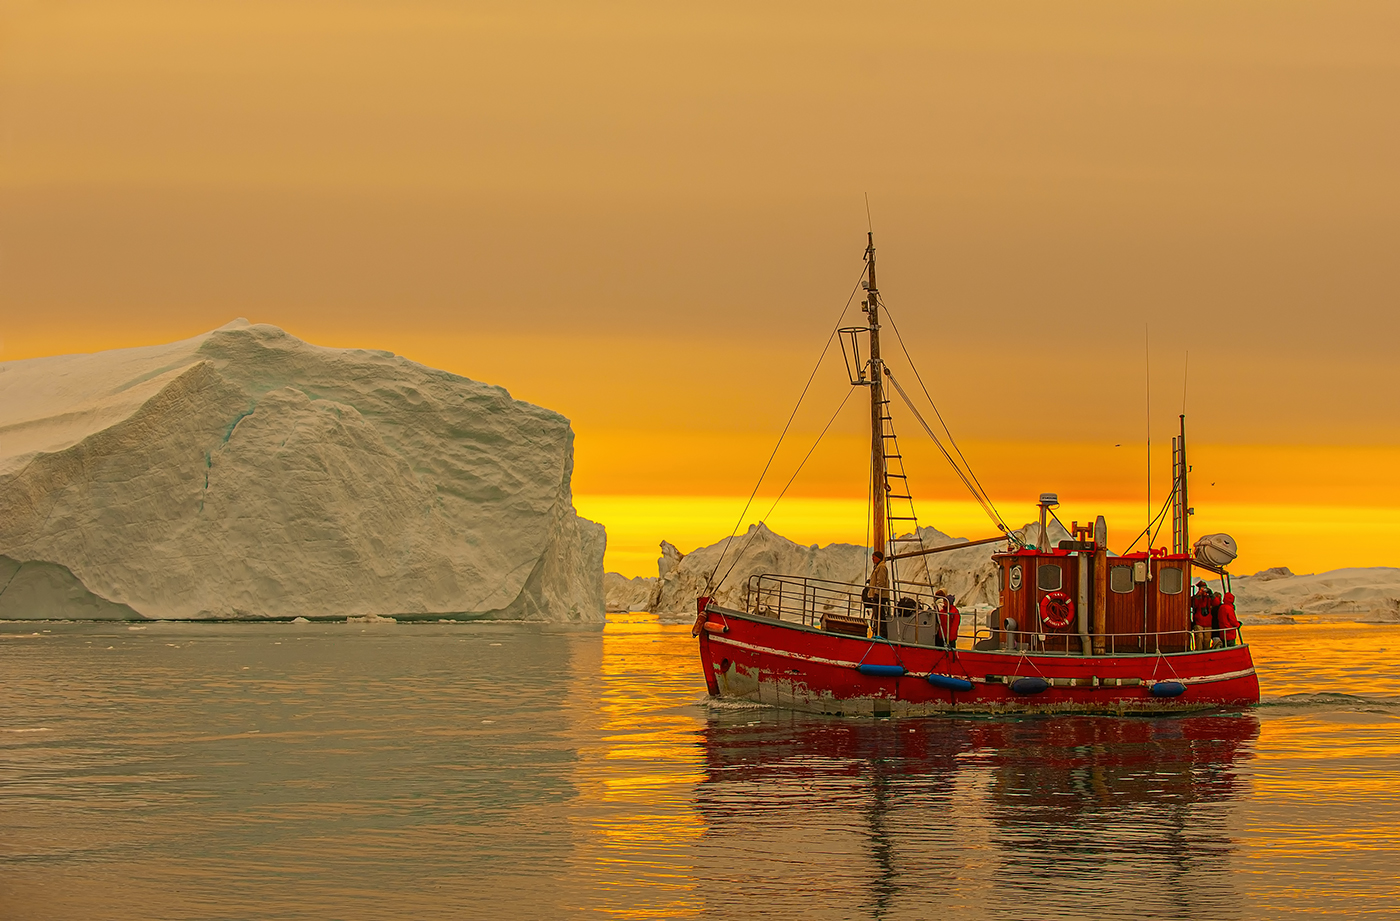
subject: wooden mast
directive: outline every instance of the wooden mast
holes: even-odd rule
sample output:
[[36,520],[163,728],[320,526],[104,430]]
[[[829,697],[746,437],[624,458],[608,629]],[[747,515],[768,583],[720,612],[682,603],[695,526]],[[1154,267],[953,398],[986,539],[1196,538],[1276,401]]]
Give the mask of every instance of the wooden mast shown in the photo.
[[870,379],[872,458],[872,549],[888,555],[887,512],[888,483],[887,478],[884,421],[886,405],[883,393],[883,370],[879,343],[878,294],[876,282],[876,258],[872,231],[868,235],[868,244],[866,252],[868,275],[866,282],[867,298],[864,307],[867,313],[870,338]]

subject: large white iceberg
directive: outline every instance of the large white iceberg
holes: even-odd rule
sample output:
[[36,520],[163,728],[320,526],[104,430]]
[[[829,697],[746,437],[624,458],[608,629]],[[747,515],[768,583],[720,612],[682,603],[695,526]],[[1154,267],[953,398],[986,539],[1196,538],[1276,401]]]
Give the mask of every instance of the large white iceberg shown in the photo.
[[511,398],[507,391],[377,351],[316,347],[269,326],[237,321],[211,333],[167,345],[0,363],[0,617],[134,616],[173,618],[468,614],[503,618],[601,620],[604,528],[575,514],[571,492],[573,432],[564,416]]

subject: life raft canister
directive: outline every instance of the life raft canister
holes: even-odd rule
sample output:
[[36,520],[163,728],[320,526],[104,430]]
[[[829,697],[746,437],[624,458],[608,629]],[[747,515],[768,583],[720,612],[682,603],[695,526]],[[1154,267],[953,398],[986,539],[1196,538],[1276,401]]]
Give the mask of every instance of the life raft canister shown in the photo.
[[1074,618],[1074,608],[1072,599],[1064,592],[1057,591],[1046,594],[1042,599],[1040,605],[1040,616],[1042,621],[1046,626],[1056,629],[1067,627]]

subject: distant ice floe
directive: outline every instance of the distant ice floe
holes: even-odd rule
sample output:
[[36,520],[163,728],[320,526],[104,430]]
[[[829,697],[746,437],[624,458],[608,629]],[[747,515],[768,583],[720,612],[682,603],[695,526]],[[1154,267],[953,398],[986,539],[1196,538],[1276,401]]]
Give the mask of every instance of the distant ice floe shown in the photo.
[[[1364,623],[1400,623],[1400,568],[1386,567],[1347,568],[1312,574],[1296,575],[1282,567],[1275,567],[1253,575],[1232,578],[1232,584],[1238,610],[1249,615],[1275,615],[1290,623],[1301,615]],[[1276,618],[1258,621],[1264,623],[1281,622]]]
[[[684,555],[671,543],[662,541],[657,577],[627,578],[613,572],[606,575],[607,611],[649,611],[664,618],[682,619],[695,614],[695,603],[723,555],[716,578],[727,575],[714,595],[720,605],[743,607],[744,586],[749,576],[765,572],[859,584],[868,577],[868,556],[864,547],[847,544],[802,546],[758,524],[728,542],[721,541]],[[1247,625],[1292,624],[1301,616],[1379,624],[1400,623],[1400,569],[1387,567],[1341,569],[1318,574],[1296,575],[1282,566],[1251,575],[1233,577],[1232,584],[1242,622]],[[1002,547],[993,543],[905,561],[901,577],[955,594],[963,612],[989,613],[998,602],[996,571],[991,558]],[[929,527],[918,531],[924,546],[943,546],[960,540]],[[1069,536],[1054,522],[1050,522],[1050,541],[1057,542]],[[1218,586],[1217,576],[1198,572]]]
[[505,390],[420,365],[386,352],[317,347],[270,326],[239,321],[194,338],[165,345],[0,363],[0,619],[337,618],[383,615],[418,618],[463,614],[509,619],[598,621],[603,618],[603,528],[575,514],[571,492],[573,435],[567,418],[512,398]]
[[651,611],[658,582],[657,577],[639,577],[629,578],[614,572],[609,572],[604,575],[605,610],[609,613]]
[[[694,616],[697,597],[703,594],[712,571],[721,581],[713,596],[720,605],[743,607],[745,586],[751,574],[774,573],[862,585],[869,574],[869,554],[863,546],[837,543],[824,546],[799,544],[779,535],[760,522],[729,541],[721,541],[684,555],[671,543],[662,541],[656,580],[646,580],[650,593],[650,606],[627,610],[648,610],[662,617]],[[988,611],[998,603],[997,575],[991,559],[999,545],[991,544],[953,550],[900,562],[899,578],[953,593],[963,611]],[[644,580],[627,580],[616,574],[609,574],[609,610],[623,610],[612,603],[634,603],[641,595]],[[928,526],[917,531],[923,547],[938,547],[963,541]],[[1050,540],[1068,539],[1069,533],[1052,521],[1049,525]]]

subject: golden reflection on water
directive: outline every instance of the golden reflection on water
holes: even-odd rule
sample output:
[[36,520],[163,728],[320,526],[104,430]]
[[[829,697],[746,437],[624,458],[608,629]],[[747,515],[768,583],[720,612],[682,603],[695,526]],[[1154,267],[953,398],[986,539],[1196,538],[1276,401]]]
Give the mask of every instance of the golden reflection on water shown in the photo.
[[704,820],[691,806],[693,786],[703,777],[700,749],[695,745],[700,713],[693,691],[699,676],[689,644],[674,641],[687,627],[660,625],[653,614],[612,615],[604,631],[596,660],[580,654],[572,662],[577,688],[594,690],[577,709],[579,754],[573,781],[580,800],[571,817],[575,846],[574,865],[589,882],[584,908],[621,918],[693,917],[700,909],[690,848],[704,833]]
[[1261,730],[1257,759],[1250,772],[1252,794],[1242,806],[1236,831],[1244,858],[1239,864],[1249,903],[1258,917],[1277,917],[1299,912],[1301,905],[1312,915],[1337,914],[1400,917],[1400,884],[1392,870],[1400,856],[1400,797],[1395,780],[1400,774],[1400,698],[1391,666],[1400,647],[1400,629],[1393,625],[1318,622],[1246,628],[1262,681]]

